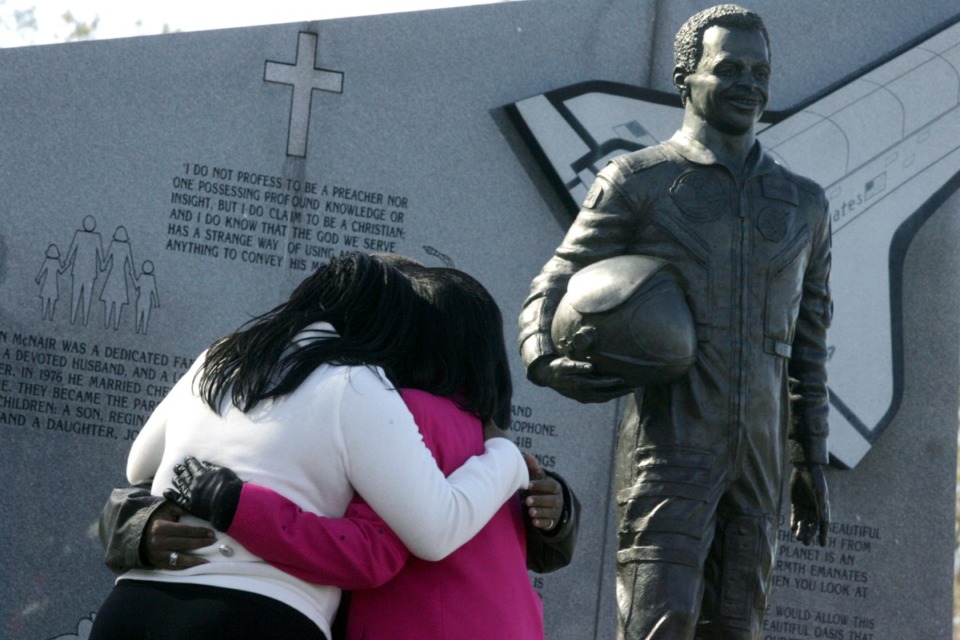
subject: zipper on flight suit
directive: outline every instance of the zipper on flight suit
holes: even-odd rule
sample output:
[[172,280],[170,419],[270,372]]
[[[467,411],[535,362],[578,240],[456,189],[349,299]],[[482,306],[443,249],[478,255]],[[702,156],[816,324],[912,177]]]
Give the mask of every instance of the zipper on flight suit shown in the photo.
[[739,469],[743,453],[744,430],[746,426],[745,405],[744,397],[749,378],[747,367],[747,341],[748,337],[747,324],[749,316],[746,306],[749,299],[749,246],[748,239],[749,233],[748,200],[747,196],[749,177],[742,184],[734,177],[738,198],[739,237],[734,268],[735,274],[734,280],[736,305],[736,370],[733,400],[734,428],[732,461],[734,470]]

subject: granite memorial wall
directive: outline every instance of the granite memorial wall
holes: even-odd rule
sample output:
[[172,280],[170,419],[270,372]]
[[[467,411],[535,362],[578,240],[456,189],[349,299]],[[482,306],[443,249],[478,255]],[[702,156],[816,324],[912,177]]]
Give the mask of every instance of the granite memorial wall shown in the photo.
[[[709,2],[530,2],[0,51],[0,208],[0,451],[0,546],[6,550],[0,597],[0,638],[81,638],[112,583],[96,538],[96,517],[111,487],[124,484],[125,453],[153,407],[210,341],[281,300],[314,266],[346,250],[389,251],[467,270],[485,283],[501,304],[514,343],[513,321],[532,279],[560,241],[583,186],[609,154],[668,136],[681,122],[670,84],[673,36],[682,22]],[[773,40],[773,98],[760,140],[783,162],[825,184],[833,211],[837,318],[830,369],[835,423],[832,540],[824,549],[798,546],[783,528],[764,640],[950,637],[958,376],[958,175],[960,171],[960,12],[945,0],[910,6],[814,2],[795,7],[764,0],[749,5],[764,16]],[[613,638],[613,520],[610,490],[618,405],[583,406],[525,383],[518,357],[512,354],[517,392],[510,431],[518,445],[569,479],[584,505],[578,556],[567,570],[530,578],[544,599],[548,639]]]

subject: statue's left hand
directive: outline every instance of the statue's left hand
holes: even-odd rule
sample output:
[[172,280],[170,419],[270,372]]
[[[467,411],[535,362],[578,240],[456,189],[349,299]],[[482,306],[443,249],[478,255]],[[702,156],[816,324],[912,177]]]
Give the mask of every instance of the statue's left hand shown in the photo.
[[798,541],[808,546],[816,540],[820,546],[826,546],[830,520],[829,492],[822,464],[795,464],[790,480],[791,514],[791,530]]

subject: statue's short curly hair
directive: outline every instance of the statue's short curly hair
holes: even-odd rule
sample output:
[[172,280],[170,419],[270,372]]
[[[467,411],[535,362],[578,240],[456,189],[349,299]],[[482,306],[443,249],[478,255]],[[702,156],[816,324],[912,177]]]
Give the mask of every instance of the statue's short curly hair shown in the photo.
[[703,33],[712,26],[718,26],[730,29],[757,30],[764,36],[769,54],[770,46],[769,35],[759,15],[742,7],[732,4],[721,4],[699,12],[686,21],[676,35],[674,47],[675,64],[687,74],[694,72],[700,60],[703,49]]

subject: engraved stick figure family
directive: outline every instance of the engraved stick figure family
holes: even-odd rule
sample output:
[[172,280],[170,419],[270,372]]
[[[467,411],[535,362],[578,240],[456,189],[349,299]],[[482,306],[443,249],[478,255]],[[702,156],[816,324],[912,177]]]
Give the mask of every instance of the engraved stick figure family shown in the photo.
[[69,273],[71,284],[71,305],[69,315],[71,324],[77,324],[78,320],[85,326],[89,323],[94,296],[103,303],[105,328],[119,329],[124,306],[130,303],[130,287],[135,290],[135,329],[137,333],[147,333],[152,307],[160,307],[153,264],[149,259],[142,262],[138,273],[126,228],[121,225],[116,228],[105,251],[100,233],[96,229],[96,220],[91,214],[83,218],[81,229],[77,229],[64,257],[56,244],[49,244],[39,272],[35,278],[42,304],[42,316],[44,320],[53,320],[56,304],[60,297],[59,276]]

